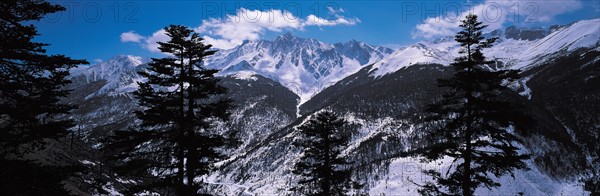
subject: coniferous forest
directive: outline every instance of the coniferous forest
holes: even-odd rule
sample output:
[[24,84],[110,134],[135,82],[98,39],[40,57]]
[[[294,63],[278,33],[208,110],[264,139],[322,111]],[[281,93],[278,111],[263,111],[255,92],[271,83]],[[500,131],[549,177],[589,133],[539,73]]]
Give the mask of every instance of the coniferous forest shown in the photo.
[[[467,9],[450,12],[442,11],[435,17],[427,16],[428,7],[448,6],[448,2],[313,2],[281,2],[283,7],[248,6],[248,2],[69,2],[34,0],[4,0],[0,5],[0,195],[316,195],[600,195],[600,13],[591,2],[572,0],[549,2],[487,1],[459,4]],[[491,20],[488,10],[517,9],[535,8],[539,18],[519,12]],[[400,25],[388,36],[392,20]],[[301,14],[304,8],[325,13]],[[80,12],[85,22],[74,22]],[[356,11],[369,8],[369,15]],[[290,5],[298,6],[299,11],[289,10]],[[96,19],[88,11],[96,8]],[[190,23],[189,16],[201,15]]]

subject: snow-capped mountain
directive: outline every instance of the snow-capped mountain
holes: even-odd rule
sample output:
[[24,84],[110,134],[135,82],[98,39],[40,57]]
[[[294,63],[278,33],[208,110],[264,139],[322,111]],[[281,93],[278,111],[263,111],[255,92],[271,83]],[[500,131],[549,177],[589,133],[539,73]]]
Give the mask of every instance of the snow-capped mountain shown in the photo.
[[[537,28],[529,29],[519,29],[515,27],[510,27],[503,31],[495,31],[485,36],[493,37],[500,37],[494,47],[484,50],[484,54],[489,58],[498,61],[497,69],[518,69],[527,70],[539,65],[544,62],[557,56],[561,56],[578,48],[600,46],[600,28],[596,28],[600,23],[600,18],[580,21],[564,26],[553,26],[548,29]],[[375,64],[372,69],[372,76],[377,77],[397,71],[407,66],[417,64],[427,64],[434,63],[444,65],[449,65],[458,54],[459,47],[452,37],[446,37],[430,41],[423,41],[407,47],[402,48]]]
[[[374,46],[354,40],[343,43],[330,44],[313,39],[301,38],[294,36],[290,32],[271,40],[247,41],[232,49],[220,51],[206,60],[207,67],[222,70],[219,75],[242,75],[248,77],[254,74],[258,74],[278,82],[297,94],[302,104],[321,91],[370,64],[374,64],[370,71],[372,77],[379,77],[409,66],[417,64],[434,64],[449,65],[458,54],[459,47],[454,40],[450,37],[429,41],[423,41],[395,50],[379,46]],[[549,29],[536,28],[528,29],[519,29],[515,27],[510,27],[503,31],[492,32],[490,36],[496,36],[500,38],[494,47],[484,51],[488,58],[497,60],[498,68],[509,69],[529,69],[557,55],[561,51],[569,52],[577,48],[595,46],[600,44],[600,28],[588,28],[600,23],[600,19],[579,21],[562,27],[554,26]],[[135,90],[136,84],[140,79],[137,73],[141,64],[147,63],[151,59],[127,55],[121,55],[93,66],[78,68],[71,72],[73,76],[85,76],[86,82],[106,79],[107,84],[97,92],[118,95]]]
[[215,55],[206,60],[207,67],[223,70],[219,74],[224,75],[234,74],[243,71],[256,73],[279,82],[300,96],[302,103],[322,90],[367,65],[377,62],[393,52],[393,49],[377,46],[373,46],[353,40],[348,42],[332,44],[326,43],[313,39],[301,38],[294,36],[289,32],[272,40],[247,41],[232,49],[220,51]]
[[82,80],[88,83],[102,80],[106,82],[99,90],[87,96],[86,98],[90,98],[92,96],[97,96],[105,94],[112,96],[125,95],[136,90],[137,88],[137,81],[141,81],[143,79],[136,73],[142,69],[141,65],[146,64],[152,60],[148,58],[130,55],[119,55],[108,60],[91,66],[83,66],[75,68],[71,71],[71,75],[74,79]]

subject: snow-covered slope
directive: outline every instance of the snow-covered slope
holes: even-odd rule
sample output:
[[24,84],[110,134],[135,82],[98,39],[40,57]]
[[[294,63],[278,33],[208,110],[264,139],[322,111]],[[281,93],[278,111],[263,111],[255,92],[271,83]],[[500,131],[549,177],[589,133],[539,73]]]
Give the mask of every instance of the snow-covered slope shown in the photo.
[[[388,117],[384,118],[370,119],[362,118],[353,113],[348,113],[344,116],[352,126],[357,126],[357,132],[344,151],[344,156],[358,163],[357,170],[362,182],[368,184],[368,188],[364,191],[370,195],[419,195],[417,191],[420,187],[416,186],[432,180],[430,176],[425,175],[421,170],[432,169],[445,173],[452,164],[452,159],[448,158],[433,162],[423,163],[420,157],[396,157],[388,145],[403,149],[411,146],[410,138],[414,136],[418,130],[408,122]],[[298,178],[290,172],[294,163],[299,159],[301,153],[289,145],[297,133],[287,129],[286,134],[250,152],[240,155],[228,166],[210,176],[201,177],[204,181],[215,186],[214,193],[221,195],[284,195],[289,194],[288,190]],[[533,161],[526,161],[530,170],[516,170],[513,177],[506,175],[495,180],[501,183],[501,187],[490,189],[483,187],[477,188],[476,195],[518,195],[522,193],[526,195],[587,195],[581,183],[573,180],[564,180],[552,178],[541,170]],[[383,157],[390,164],[382,164],[376,160]],[[359,163],[368,162],[368,167]],[[532,153],[525,150],[525,153]]]
[[[513,35],[518,30],[512,27],[505,32],[496,32],[487,36],[498,36],[500,39],[495,43],[494,47],[484,50],[484,54],[491,60],[496,60],[500,69],[518,69],[527,70],[539,65],[557,56],[566,54],[578,48],[587,47],[592,47],[600,45],[600,17],[596,19],[586,20],[579,21],[563,27],[557,28],[554,27],[545,31],[539,30],[538,35],[524,38],[518,36],[524,33],[516,33],[519,35]],[[449,65],[452,61],[454,57],[458,56],[459,45],[450,37],[440,39],[431,41],[423,41],[405,48],[400,49],[373,66],[371,76],[378,77],[391,73],[408,66],[416,64],[436,63],[444,65]],[[534,39],[542,36],[544,32],[552,32],[540,39]]]
[[452,58],[450,54],[437,49],[428,47],[422,43],[418,43],[408,47],[400,49],[388,57],[374,64],[370,71],[372,74],[372,76],[379,77],[389,73],[392,73],[398,70],[406,67],[411,65],[420,64],[446,64],[452,60]]
[[354,73],[364,66],[377,62],[393,52],[392,49],[370,45],[353,40],[345,43],[328,44],[314,39],[308,39],[296,37],[287,32],[273,40],[246,41],[241,45],[229,50],[220,51],[215,55],[206,60],[207,67],[221,69],[221,75],[229,75],[244,71],[246,76],[250,72],[256,73],[279,82],[302,97],[300,102],[304,102],[321,90]]
[[541,58],[547,58],[549,54],[554,54],[558,52],[569,52],[582,47],[591,47],[600,44],[600,18],[595,19],[579,21],[568,26],[560,29],[541,39],[534,42],[516,58],[521,60],[513,67],[520,69],[524,68],[527,69],[537,65],[539,65]]
[[[544,195],[551,196],[574,195],[589,195],[589,192],[584,191],[582,183],[574,181],[563,181],[554,179],[540,171],[531,161],[526,161],[530,170],[516,170],[513,177],[507,175],[500,178],[496,178],[496,182],[500,182],[501,186],[497,188],[488,189],[484,187],[480,187],[475,191],[475,195]],[[404,157],[393,160],[389,167],[389,172],[385,179],[377,182],[369,191],[370,195],[419,195],[418,191],[419,187],[415,184],[423,184],[428,181],[432,180],[430,176],[423,174],[421,170],[427,170],[432,169],[444,173],[451,164],[452,159],[448,158],[433,162],[425,163],[414,157]]]

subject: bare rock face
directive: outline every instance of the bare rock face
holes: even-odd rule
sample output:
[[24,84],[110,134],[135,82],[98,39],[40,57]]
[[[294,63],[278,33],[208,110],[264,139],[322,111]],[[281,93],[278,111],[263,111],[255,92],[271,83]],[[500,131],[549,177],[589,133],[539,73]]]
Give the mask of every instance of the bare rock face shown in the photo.
[[551,32],[547,29],[541,28],[518,28],[514,26],[512,26],[507,28],[505,34],[506,38],[510,39],[521,40],[526,40],[530,41],[540,39],[548,35]]

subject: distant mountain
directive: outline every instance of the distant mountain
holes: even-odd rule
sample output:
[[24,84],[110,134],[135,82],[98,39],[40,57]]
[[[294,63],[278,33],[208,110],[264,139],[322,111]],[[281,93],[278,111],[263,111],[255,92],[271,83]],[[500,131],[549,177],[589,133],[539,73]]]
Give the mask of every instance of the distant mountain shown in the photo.
[[550,33],[550,29],[547,29],[539,27],[535,28],[520,28],[513,26],[507,27],[504,33],[504,37],[508,39],[523,40],[533,41],[534,40],[540,39],[546,36]]
[[511,26],[504,29],[499,29],[491,32],[486,36],[491,36],[517,40],[523,40],[532,41],[540,39],[564,27],[570,25],[553,25],[549,27],[521,27]]
[[138,107],[133,100],[132,92],[137,90],[137,82],[144,80],[137,72],[144,70],[145,64],[151,60],[143,57],[128,55],[120,55],[103,62],[88,66],[81,66],[71,70],[71,83],[66,87],[73,90],[70,96],[65,100],[79,106],[73,113],[74,115],[73,120],[78,124],[73,129],[85,140],[92,144],[96,144],[102,138],[115,130],[124,129],[135,121],[135,117],[133,113]]
[[[530,69],[539,65],[543,62],[559,56],[563,56],[578,48],[585,47],[593,47],[600,44],[600,28],[590,28],[600,24],[600,18],[596,19],[579,21],[565,26],[554,26],[549,29],[519,29],[515,27],[510,27],[503,31],[499,31],[491,33],[485,36],[499,38],[494,47],[484,50],[484,54],[492,60],[498,61],[491,69]],[[458,54],[459,46],[451,36],[429,41],[423,41],[398,50],[393,54],[388,56],[375,64],[371,70],[373,77],[377,77],[397,71],[402,68],[411,65],[433,63],[445,65],[449,65]]]
[[100,81],[105,81],[105,84],[96,91],[86,96],[86,98],[90,98],[93,96],[107,95],[111,96],[126,95],[131,92],[137,90],[137,81],[143,80],[142,79],[137,72],[143,70],[143,65],[151,61],[150,58],[128,55],[119,55],[108,60],[91,66],[83,66],[76,68],[71,71],[71,75],[75,83],[90,83]]
[[353,40],[348,42],[332,44],[322,42],[315,39],[301,38],[294,36],[290,32],[271,40],[246,41],[232,49],[220,51],[215,55],[206,60],[207,66],[211,68],[221,69],[221,75],[228,75],[243,71],[251,71],[277,81],[299,95],[303,103],[321,90],[368,65],[377,62],[392,53],[392,49],[379,46],[372,46],[363,42]]

